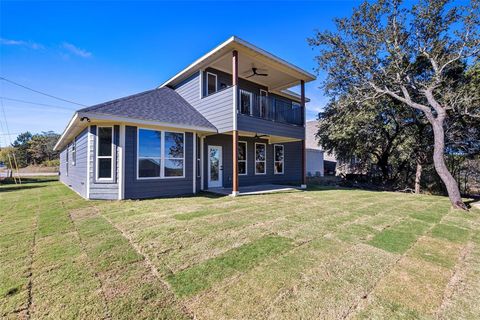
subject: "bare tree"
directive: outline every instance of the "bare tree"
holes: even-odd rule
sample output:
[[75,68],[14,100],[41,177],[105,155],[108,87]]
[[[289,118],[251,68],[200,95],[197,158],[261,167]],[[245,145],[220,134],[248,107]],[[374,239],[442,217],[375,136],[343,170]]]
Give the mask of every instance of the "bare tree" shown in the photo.
[[358,104],[384,96],[389,96],[423,113],[431,125],[434,133],[434,147],[433,160],[436,171],[445,185],[452,204],[455,208],[465,209],[457,183],[449,171],[445,163],[445,120],[451,110],[455,110],[469,104],[465,100],[469,98],[461,94],[461,90],[457,90],[457,82],[449,77],[449,72],[457,63],[472,64],[479,58],[480,45],[479,0],[472,0],[468,6],[457,6],[447,0],[422,0],[410,7],[404,6],[400,0],[378,0],[374,3],[365,2],[355,9],[350,18],[335,19],[337,31],[317,32],[316,36],[309,40],[310,45],[317,47],[321,51],[317,58],[319,69],[327,70],[327,77],[324,84],[325,91],[336,100],[340,97],[348,97],[345,105]]

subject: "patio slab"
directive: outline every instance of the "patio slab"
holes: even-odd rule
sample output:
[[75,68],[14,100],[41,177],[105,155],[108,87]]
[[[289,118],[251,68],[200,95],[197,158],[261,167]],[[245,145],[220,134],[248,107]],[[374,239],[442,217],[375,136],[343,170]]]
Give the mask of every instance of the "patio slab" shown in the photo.
[[[238,196],[249,195],[263,194],[267,193],[282,192],[289,191],[300,190],[300,187],[296,187],[289,185],[283,185],[265,184],[263,185],[247,186],[239,187],[239,192]],[[204,191],[222,195],[232,195],[232,188],[226,188],[220,187],[222,188],[209,188]]]

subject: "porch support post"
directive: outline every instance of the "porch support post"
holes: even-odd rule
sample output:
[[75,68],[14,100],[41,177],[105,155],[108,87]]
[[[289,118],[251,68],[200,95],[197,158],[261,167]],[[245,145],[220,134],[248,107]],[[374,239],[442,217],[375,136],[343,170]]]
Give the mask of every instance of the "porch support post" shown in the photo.
[[192,188],[193,194],[196,194],[197,192],[196,188],[197,180],[197,171],[196,173],[197,167],[197,136],[196,132],[193,132],[193,137],[192,141],[193,141],[192,147],[193,151],[193,164],[192,171],[193,175],[192,180],[193,180],[193,184]]
[[237,112],[238,90],[238,53],[235,49],[232,53],[232,74],[233,96],[233,121],[232,144],[232,157],[233,161],[232,186],[232,196],[237,196],[239,192],[238,175],[238,141],[237,118]]
[[302,141],[302,182],[301,187],[302,189],[306,189],[306,145],[305,141],[306,137],[305,128],[306,117],[305,98],[305,81],[301,79],[300,85],[301,83],[301,105],[303,113],[302,114],[303,118],[302,120],[304,128],[304,138]]
[[126,127],[125,129],[125,124],[121,124],[119,128],[120,129],[119,134],[119,144],[118,148],[119,154],[118,153],[119,158],[118,161],[119,166],[118,189],[119,187],[118,194],[118,198],[119,200],[123,200],[125,198],[124,193],[125,195],[125,133]]

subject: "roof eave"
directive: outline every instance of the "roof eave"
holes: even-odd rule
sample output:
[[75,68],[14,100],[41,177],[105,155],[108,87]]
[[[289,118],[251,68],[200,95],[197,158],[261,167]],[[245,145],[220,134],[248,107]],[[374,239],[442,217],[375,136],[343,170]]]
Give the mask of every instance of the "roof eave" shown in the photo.
[[304,77],[298,80],[303,80],[306,82],[312,81],[316,79],[316,76],[274,55],[246,41],[235,36],[232,36],[224,42],[207,53],[198,59],[181,71],[160,85],[159,88],[167,86],[171,84],[189,77],[203,67],[202,64],[207,59],[217,53],[222,49],[230,45],[238,44],[254,51],[258,53],[299,73]]

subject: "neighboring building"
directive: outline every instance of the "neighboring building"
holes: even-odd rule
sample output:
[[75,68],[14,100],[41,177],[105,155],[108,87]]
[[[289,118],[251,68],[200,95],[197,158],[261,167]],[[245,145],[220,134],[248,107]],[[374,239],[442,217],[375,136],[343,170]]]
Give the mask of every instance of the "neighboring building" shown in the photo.
[[[84,197],[90,199],[129,199],[194,194],[200,190],[215,188],[231,188],[233,196],[237,194],[240,186],[277,183],[281,184],[288,183],[305,185],[305,83],[316,79],[313,75],[237,37],[232,37],[162,84],[159,88],[79,110],[74,115],[55,147],[60,153],[60,180]],[[301,95],[296,94],[286,89],[297,85],[301,86]]]
[[313,176],[336,175],[336,167],[337,161],[333,155],[324,151],[320,145],[316,135],[318,131],[317,120],[306,121],[306,141],[307,163],[307,176]]

